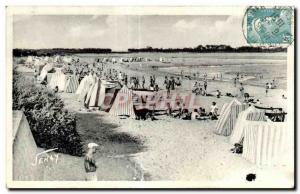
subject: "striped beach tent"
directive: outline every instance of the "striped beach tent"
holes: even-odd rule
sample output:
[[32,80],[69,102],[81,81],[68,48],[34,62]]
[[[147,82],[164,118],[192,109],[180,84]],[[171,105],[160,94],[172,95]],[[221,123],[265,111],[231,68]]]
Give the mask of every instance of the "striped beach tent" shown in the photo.
[[105,91],[101,90],[101,80],[99,79],[94,82],[94,83],[90,88],[86,98],[85,101],[86,106],[91,107],[98,107],[101,105],[101,101],[100,103],[102,96],[106,95],[105,94]]
[[117,95],[109,112],[110,115],[117,116],[124,116],[135,117],[135,113],[133,107],[133,102],[132,97],[133,95],[132,90],[128,89],[127,86],[123,86],[121,90],[119,91]]
[[268,122],[264,121],[248,121],[244,122],[243,131],[243,139],[244,137],[243,146],[243,152],[242,157],[253,163],[257,165],[264,165],[283,164],[287,162],[284,156],[293,155],[290,151],[294,150],[293,145],[293,140],[292,131],[288,130],[288,126],[286,122],[273,122],[269,120]]
[[65,88],[65,92],[70,93],[75,93],[79,85],[78,78],[78,76],[74,75],[70,75],[66,77],[68,78],[67,79]]
[[231,133],[233,129],[237,119],[240,112],[244,111],[247,107],[247,105],[240,102],[235,98],[232,101],[227,104],[224,104],[224,105],[221,110],[219,119],[218,121],[214,132],[219,135],[227,136],[231,135]]
[[258,109],[253,106],[250,106],[245,110],[239,113],[238,117],[230,138],[230,141],[232,144],[239,143],[242,141],[244,134],[244,128],[247,123],[247,121],[266,121],[265,111]]
[[100,110],[109,111],[117,94],[121,87],[119,83],[119,82],[114,81],[100,80],[100,79],[92,86],[92,90],[88,94],[85,102],[88,107],[100,107]]
[[49,85],[50,88],[55,89],[53,88],[58,87],[59,91],[63,91],[65,90],[66,80],[66,76],[62,71],[62,69],[58,68],[57,68],[55,73],[52,75]]

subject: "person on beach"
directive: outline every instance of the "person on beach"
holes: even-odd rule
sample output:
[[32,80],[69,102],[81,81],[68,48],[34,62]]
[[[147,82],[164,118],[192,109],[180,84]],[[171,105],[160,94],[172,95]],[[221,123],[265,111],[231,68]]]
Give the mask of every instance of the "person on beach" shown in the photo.
[[236,87],[237,82],[237,78],[234,78],[234,87]]
[[205,80],[204,83],[204,90],[207,91],[207,80]]
[[191,120],[195,120],[198,119],[199,115],[197,108],[196,110],[195,108],[191,115]]
[[168,77],[166,75],[164,81],[163,86],[164,84],[167,90],[167,85],[169,84]]
[[84,158],[84,164],[86,175],[85,180],[88,181],[97,181],[97,170],[98,166],[95,159],[95,155],[97,148],[99,145],[95,143],[89,143],[88,146],[88,151]]
[[218,98],[220,98],[221,94],[222,93],[218,90],[215,92],[217,93],[216,96]]
[[177,87],[181,86],[181,82],[179,77],[177,77],[177,81],[176,79],[175,83]]
[[218,108],[216,104],[216,102],[212,102],[211,111],[210,112],[211,120],[217,120],[218,112]]
[[265,90],[266,96],[268,96],[269,85],[270,84],[266,83]]
[[145,86],[145,78],[146,77],[142,76],[142,87],[144,90]]
[[175,81],[174,77],[171,77],[171,90],[175,90]]
[[240,87],[239,88],[240,92],[240,96],[243,97],[244,97],[244,88],[242,83],[240,83]]

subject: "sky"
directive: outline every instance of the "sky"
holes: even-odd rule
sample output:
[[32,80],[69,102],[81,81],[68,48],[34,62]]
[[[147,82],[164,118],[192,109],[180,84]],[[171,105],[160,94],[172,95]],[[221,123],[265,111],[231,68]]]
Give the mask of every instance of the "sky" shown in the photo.
[[199,45],[216,44],[226,44],[234,47],[247,45],[243,35],[242,24],[243,16],[188,15],[147,15],[142,16],[132,15],[14,15],[13,20],[13,40],[14,48],[25,48],[29,49],[50,48],[110,48],[114,51],[125,51],[129,48],[143,48],[149,46],[157,48],[174,48],[195,47]]

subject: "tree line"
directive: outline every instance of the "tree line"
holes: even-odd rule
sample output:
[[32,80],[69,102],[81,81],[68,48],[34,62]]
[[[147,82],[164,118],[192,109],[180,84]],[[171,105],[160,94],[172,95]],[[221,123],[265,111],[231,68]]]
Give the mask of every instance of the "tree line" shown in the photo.
[[199,46],[192,48],[153,48],[149,46],[149,47],[137,49],[135,48],[131,48],[127,50],[130,52],[171,52],[169,53],[176,52],[192,52],[199,53],[204,52],[202,53],[209,52],[286,52],[287,50],[286,48],[280,47],[273,47],[253,46],[245,46],[237,47],[235,48],[228,45],[208,45],[202,46],[204,45],[199,45]]
[[[130,48],[125,52],[120,52],[123,53],[146,52],[163,52],[170,53],[175,52],[173,53],[180,52],[204,53],[213,52],[286,52],[288,49],[281,47],[272,47],[254,46],[250,46],[232,47],[228,45],[200,45],[193,48],[192,47],[186,48],[153,48],[149,46],[145,48]],[[32,55],[35,56],[43,56],[64,55],[90,53],[98,54],[105,53],[117,53],[108,48],[85,48],[81,49],[67,48],[53,48],[51,49],[13,49],[13,56],[19,57]]]

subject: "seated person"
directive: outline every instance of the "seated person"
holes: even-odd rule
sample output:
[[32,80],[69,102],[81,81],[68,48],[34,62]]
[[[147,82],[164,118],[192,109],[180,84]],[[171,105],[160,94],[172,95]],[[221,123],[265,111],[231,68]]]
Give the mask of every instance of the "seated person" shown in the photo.
[[191,115],[188,110],[189,109],[184,109],[182,110],[181,119],[184,120],[191,120]]
[[196,95],[202,95],[203,97],[204,92],[202,88],[200,86],[200,88],[196,93]]
[[247,102],[248,102],[248,101],[250,97],[249,93],[244,93],[244,101]]
[[235,96],[230,93],[226,93],[226,96],[230,97],[234,97]]
[[218,89],[216,92],[216,96],[218,99],[219,97],[220,99],[221,93]]
[[197,108],[196,110],[195,108],[191,115],[191,120],[195,120],[198,119],[199,116]]
[[205,108],[200,107],[199,110],[199,115],[200,117],[207,116],[207,114],[205,110]]
[[216,102],[212,102],[211,110],[209,114],[212,120],[217,120],[218,113],[216,112],[218,112],[218,108],[216,104]]
[[183,113],[183,111],[181,107],[178,109],[180,110],[174,111],[171,113],[174,118],[181,118]]
[[181,86],[181,82],[179,77],[177,77],[177,80],[175,82],[176,86]]
[[54,93],[58,93],[59,89],[58,86],[55,86]]

